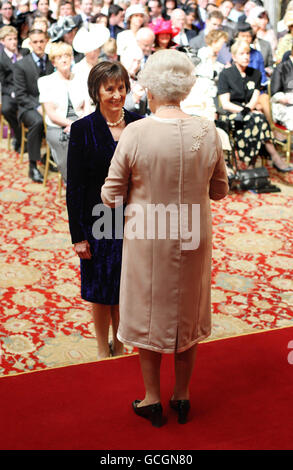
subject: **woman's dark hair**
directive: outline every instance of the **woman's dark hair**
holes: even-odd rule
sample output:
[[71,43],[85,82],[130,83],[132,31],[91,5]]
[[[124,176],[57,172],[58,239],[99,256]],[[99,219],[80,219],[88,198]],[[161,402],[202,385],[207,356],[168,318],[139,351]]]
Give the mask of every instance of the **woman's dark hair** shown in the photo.
[[90,18],[90,22],[95,24],[98,18],[103,18],[103,17],[107,19],[107,28],[109,25],[109,17],[106,15],[102,13],[98,13],[96,14]]
[[89,95],[95,105],[97,105],[99,101],[99,92],[101,85],[107,83],[108,80],[121,81],[125,83],[126,90],[127,94],[130,90],[130,86],[129,75],[127,71],[123,65],[119,62],[107,61],[102,61],[94,66],[91,70],[88,79],[88,87]]

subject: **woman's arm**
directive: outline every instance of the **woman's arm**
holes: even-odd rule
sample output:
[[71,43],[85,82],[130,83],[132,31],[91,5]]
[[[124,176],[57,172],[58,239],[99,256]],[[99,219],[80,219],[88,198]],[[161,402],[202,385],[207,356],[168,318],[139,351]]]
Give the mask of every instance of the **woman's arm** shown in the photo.
[[57,107],[54,103],[50,102],[45,102],[44,105],[46,113],[52,122],[57,125],[61,127],[66,127],[71,125],[72,121],[63,116],[58,112]]
[[242,111],[243,109],[243,107],[232,103],[230,100],[230,93],[227,93],[219,95],[220,103],[223,109],[228,111],[232,113],[238,113]]
[[215,164],[212,176],[210,180],[210,185],[209,194],[210,198],[214,200],[218,200],[224,198],[228,193],[229,189],[227,173],[225,162],[223,154],[221,140],[215,128],[216,138]]
[[260,91],[257,89],[255,89],[250,100],[246,105],[246,107],[248,107],[253,111],[256,107],[260,94]]

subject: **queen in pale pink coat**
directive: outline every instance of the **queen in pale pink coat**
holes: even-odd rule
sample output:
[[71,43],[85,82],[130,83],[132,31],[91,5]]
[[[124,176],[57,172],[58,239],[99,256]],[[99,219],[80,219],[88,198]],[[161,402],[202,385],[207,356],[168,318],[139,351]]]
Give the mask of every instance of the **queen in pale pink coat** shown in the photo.
[[210,301],[211,283],[212,227],[210,199],[219,200],[228,193],[227,177],[220,139],[213,123],[203,118],[191,117],[180,110],[180,103],[188,94],[195,81],[193,65],[185,54],[174,50],[157,51],[148,60],[139,78],[140,82],[147,90],[151,116],[131,124],[123,131],[111,163],[108,176],[102,189],[102,199],[105,204],[113,207],[120,196],[126,204],[120,295],[120,321],[118,335],[120,341],[138,348],[146,392],[144,400],[135,400],[132,405],[135,413],[151,420],[153,425],[160,426],[164,423],[160,393],[160,366],[162,353],[175,353],[175,384],[170,406],[176,410],[179,422],[186,422],[189,409],[189,384],[195,360],[197,343],[211,334],[211,305]]

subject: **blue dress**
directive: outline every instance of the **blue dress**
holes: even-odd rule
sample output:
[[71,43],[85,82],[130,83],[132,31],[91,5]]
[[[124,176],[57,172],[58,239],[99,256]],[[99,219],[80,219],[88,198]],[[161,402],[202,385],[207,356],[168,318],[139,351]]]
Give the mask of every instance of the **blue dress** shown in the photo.
[[[73,123],[71,128],[67,162],[67,185],[66,198],[72,244],[85,240],[89,242],[92,256],[90,260],[80,260],[81,274],[81,297],[89,302],[111,305],[119,304],[119,296],[122,252],[122,238],[115,238],[115,232],[113,228],[113,238],[97,240],[92,233],[93,225],[99,217],[91,215],[95,204],[102,204],[100,193],[106,177],[117,144],[113,139],[112,135],[104,118],[97,107],[95,112]],[[142,117],[125,110],[125,119],[126,125]],[[112,209],[112,217],[114,218],[116,210]]]

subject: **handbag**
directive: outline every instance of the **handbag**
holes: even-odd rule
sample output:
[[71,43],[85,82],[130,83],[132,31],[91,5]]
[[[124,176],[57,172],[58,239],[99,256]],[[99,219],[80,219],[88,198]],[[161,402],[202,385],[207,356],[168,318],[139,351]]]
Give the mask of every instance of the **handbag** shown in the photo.
[[260,193],[281,192],[280,188],[272,184],[269,178],[269,173],[266,167],[261,167],[241,170],[238,168],[237,159],[235,152],[234,141],[232,147],[232,153],[235,166],[235,177],[232,183],[238,183],[240,190],[251,190]]
[[236,178],[239,183],[240,189],[245,190],[257,190],[270,185],[269,174],[267,168],[263,167],[258,167],[260,168],[256,168],[244,170],[238,170],[237,168],[236,174]]

